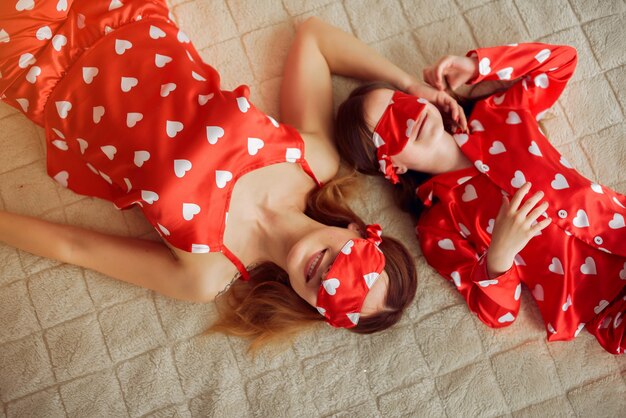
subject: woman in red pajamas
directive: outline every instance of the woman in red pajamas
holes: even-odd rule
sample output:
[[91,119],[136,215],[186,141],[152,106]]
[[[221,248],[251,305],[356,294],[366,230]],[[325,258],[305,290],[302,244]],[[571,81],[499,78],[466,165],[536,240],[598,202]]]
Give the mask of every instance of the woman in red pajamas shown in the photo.
[[143,286],[175,298],[209,302],[230,283],[233,276],[240,275],[223,298],[219,329],[262,340],[298,329],[303,323],[321,320],[359,332],[375,332],[396,323],[416,292],[416,275],[410,256],[399,242],[381,235],[376,226],[367,226],[342,203],[334,185],[318,188],[338,171],[339,158],[332,140],[332,97],[331,72],[385,80],[403,88],[411,86],[441,106],[451,106],[458,112],[454,99],[410,77],[355,38],[314,18],[301,24],[288,57],[283,78],[281,102],[283,125],[250,104],[246,85],[231,91],[222,90],[217,70],[203,62],[187,35],[175,25],[164,0],[8,0],[0,3],[0,98],[46,129],[47,173],[63,186],[81,194],[111,200],[119,210],[138,205],[148,220],[163,239],[163,243],[113,236],[0,211],[0,241],[35,254],[94,269],[115,278]]
[[364,173],[384,175],[400,190],[410,190],[409,205],[418,219],[416,230],[424,257],[439,273],[454,283],[472,311],[489,327],[502,327],[510,324],[517,318],[522,282],[529,288],[543,316],[549,341],[574,339],[586,327],[607,351],[616,355],[625,351],[626,281],[626,197],[583,177],[548,141],[537,123],[558,98],[574,71],[578,58],[573,47],[535,43],[521,43],[469,51],[465,57],[446,56],[424,71],[425,80],[439,89],[473,86],[483,98],[474,102],[468,130],[444,130],[440,112],[426,100],[375,84],[359,88],[340,108],[337,123],[337,139],[341,155]]

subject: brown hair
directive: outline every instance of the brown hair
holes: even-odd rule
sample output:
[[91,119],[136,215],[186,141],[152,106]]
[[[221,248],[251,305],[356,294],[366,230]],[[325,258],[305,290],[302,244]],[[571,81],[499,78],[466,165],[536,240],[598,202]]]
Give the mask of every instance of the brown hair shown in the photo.
[[[235,280],[227,290],[215,300],[219,316],[216,322],[209,328],[208,332],[219,332],[251,339],[249,350],[253,352],[268,342],[284,342],[308,325],[325,320],[317,310],[297,295],[291,287],[287,273],[272,262],[264,262],[250,270],[250,281]],[[414,298],[417,286],[416,270],[413,259],[402,243],[388,236],[384,236],[380,248],[386,256],[385,270],[390,278],[385,303],[385,310],[375,314],[361,317],[357,326],[349,330],[358,333],[371,333],[384,330],[396,323]],[[363,232],[366,224],[345,204],[345,188],[352,182],[354,175],[332,180],[323,187],[311,193],[308,198],[306,214],[312,218],[329,226],[346,227],[352,222],[356,223]]]
[[[383,175],[379,170],[379,166],[376,156],[376,149],[372,141],[373,132],[365,121],[364,102],[369,93],[378,89],[384,89],[397,90],[394,86],[384,82],[369,82],[354,89],[349,96],[338,108],[337,119],[335,126],[335,135],[339,152],[343,159],[361,173],[369,175]],[[423,204],[415,195],[416,188],[432,176],[426,173],[410,170],[399,176],[399,183],[394,186],[394,196],[397,205],[417,219],[423,210]],[[472,103],[462,100],[459,96],[454,97],[464,108],[468,115],[471,110]],[[451,121],[448,115],[442,114],[444,126],[449,126]]]

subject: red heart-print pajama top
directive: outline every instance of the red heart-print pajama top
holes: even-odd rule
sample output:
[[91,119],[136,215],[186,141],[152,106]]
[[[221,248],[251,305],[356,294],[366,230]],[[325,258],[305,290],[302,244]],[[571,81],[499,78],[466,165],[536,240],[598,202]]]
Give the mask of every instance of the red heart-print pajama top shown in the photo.
[[[471,134],[454,133],[455,142],[475,166],[434,176],[418,188],[417,195],[426,206],[416,229],[424,256],[435,269],[454,284],[478,318],[491,327],[506,327],[516,319],[520,304],[521,282],[528,287],[543,317],[549,341],[574,339],[585,326],[608,352],[619,354],[625,351],[626,301],[626,197],[585,178],[551,145],[539,128],[538,121],[559,97],[576,66],[577,54],[573,47],[534,43],[511,44],[468,51],[467,56],[475,56],[479,64],[479,75],[467,84],[474,84],[484,80],[520,80],[506,91],[476,102],[468,123]],[[490,280],[486,271],[486,254],[504,193],[511,197],[528,180],[533,186],[523,201],[541,189],[549,206],[544,215],[552,218],[552,222],[528,243],[516,257],[512,269]]]
[[277,122],[254,107],[248,100],[249,90],[243,85],[232,91],[221,90],[219,74],[202,60],[187,35],[174,24],[164,0],[7,0],[0,3],[0,93],[3,100],[21,111],[46,131],[47,171],[57,182],[79,194],[111,200],[119,210],[139,205],[148,220],[163,238],[177,248],[194,253],[223,252],[235,265],[245,280],[248,276],[245,266],[222,242],[234,183],[245,173],[271,164],[287,162],[297,163],[318,183],[304,158],[304,141],[295,129]]

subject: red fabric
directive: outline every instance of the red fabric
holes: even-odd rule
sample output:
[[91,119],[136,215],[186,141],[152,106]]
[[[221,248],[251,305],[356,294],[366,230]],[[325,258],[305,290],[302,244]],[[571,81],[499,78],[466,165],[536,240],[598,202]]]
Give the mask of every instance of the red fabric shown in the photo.
[[[454,137],[464,154],[475,164],[471,167],[435,176],[418,188],[417,193],[426,206],[416,228],[422,250],[428,262],[440,273],[453,282],[467,302],[469,307],[483,322],[492,327],[508,326],[517,316],[522,282],[529,288],[543,316],[549,341],[573,339],[586,324],[604,348],[613,353],[622,353],[626,347],[622,317],[626,308],[623,296],[626,279],[626,227],[623,222],[626,215],[626,197],[606,187],[595,184],[576,171],[549,142],[540,130],[537,121],[559,96],[574,71],[577,60],[576,50],[568,46],[530,43],[477,49],[467,52],[468,57],[475,54],[480,64],[480,75],[469,84],[487,80],[523,78],[506,92],[477,102],[469,120],[470,134],[455,133]],[[524,200],[541,189],[550,206],[545,213],[554,220],[518,254],[512,268],[500,277],[488,281],[485,259],[495,219],[500,207],[502,192],[512,196],[526,180],[534,185]]]
[[407,143],[416,122],[426,106],[426,99],[416,97],[399,91],[395,91],[389,104],[375,127],[372,140],[377,149],[377,159],[379,163],[380,170],[385,176],[389,180],[394,184],[398,183],[399,179],[392,164],[390,157],[399,153],[403,150]]
[[325,318],[327,322],[336,327],[352,328],[358,324],[361,310],[364,300],[371,287],[378,278],[385,266],[385,258],[378,246],[380,244],[382,231],[379,225],[367,225],[367,238],[350,240],[344,245],[321,284],[318,292],[317,309]]
[[[248,86],[241,86],[233,91],[221,91],[219,74],[202,60],[187,36],[170,19],[165,0],[69,1],[64,11],[57,0],[40,0],[29,10],[16,11],[15,0],[0,4],[0,26],[9,37],[0,50],[0,87],[4,99],[46,129],[48,175],[77,193],[111,200],[119,209],[127,209],[136,203],[161,236],[174,246],[188,252],[223,252],[246,278],[245,266],[222,244],[231,193],[238,178],[250,171],[272,164],[285,162],[298,163],[315,179],[304,158],[304,144],[296,129],[278,123],[248,102]],[[34,58],[25,69],[17,63],[24,52],[32,53]],[[37,40],[37,33],[45,25],[50,35]]]

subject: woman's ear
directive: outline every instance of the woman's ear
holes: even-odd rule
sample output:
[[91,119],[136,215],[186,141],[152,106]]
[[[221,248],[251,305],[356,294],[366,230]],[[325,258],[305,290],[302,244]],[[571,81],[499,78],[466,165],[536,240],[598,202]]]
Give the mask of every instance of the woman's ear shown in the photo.
[[402,165],[403,166],[398,166],[394,165],[394,167],[396,174],[400,175],[406,173],[408,170],[406,166]]
[[348,225],[348,229],[358,233],[361,233],[361,229],[358,225],[357,223],[352,222]]

